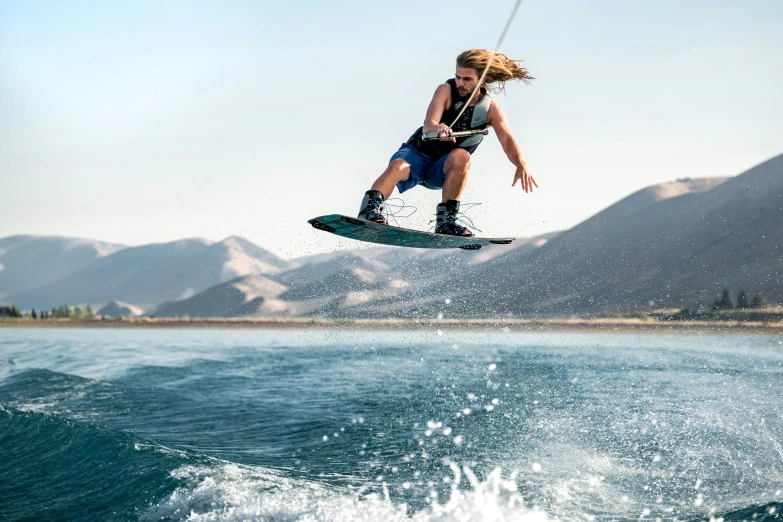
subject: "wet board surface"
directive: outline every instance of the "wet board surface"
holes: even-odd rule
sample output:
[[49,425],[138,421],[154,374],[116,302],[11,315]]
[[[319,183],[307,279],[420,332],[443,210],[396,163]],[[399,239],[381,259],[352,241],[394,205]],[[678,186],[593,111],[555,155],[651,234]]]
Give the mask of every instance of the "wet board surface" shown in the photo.
[[451,236],[426,232],[380,224],[352,217],[335,214],[313,218],[308,221],[314,228],[333,233],[340,236],[366,242],[396,246],[418,248],[434,248],[438,249],[455,248],[474,250],[493,244],[509,244],[514,240],[510,238],[484,238]]

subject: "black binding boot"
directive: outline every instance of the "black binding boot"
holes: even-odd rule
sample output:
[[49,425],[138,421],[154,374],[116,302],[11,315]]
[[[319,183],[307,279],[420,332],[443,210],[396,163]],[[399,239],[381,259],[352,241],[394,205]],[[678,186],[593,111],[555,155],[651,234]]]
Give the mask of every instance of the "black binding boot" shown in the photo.
[[458,200],[449,200],[444,203],[437,204],[436,214],[436,224],[435,233],[448,235],[459,236],[472,237],[473,233],[467,228],[456,223],[457,215],[460,203]]
[[386,219],[382,214],[384,207],[384,198],[382,193],[377,190],[367,190],[362,201],[358,218],[386,225],[388,224]]

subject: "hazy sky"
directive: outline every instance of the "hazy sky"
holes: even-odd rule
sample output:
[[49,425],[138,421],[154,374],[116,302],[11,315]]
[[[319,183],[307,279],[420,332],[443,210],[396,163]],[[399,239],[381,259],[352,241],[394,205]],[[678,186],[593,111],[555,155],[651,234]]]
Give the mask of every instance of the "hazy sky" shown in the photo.
[[[17,234],[68,235],[135,245],[191,237],[222,238],[238,234],[285,258],[359,245],[310,228],[307,218],[330,213],[356,214],[360,199],[400,145],[420,124],[436,85],[453,76],[455,55],[469,47],[493,47],[512,7],[514,0],[429,2],[305,1],[143,1],[125,2],[0,0],[0,237]],[[536,79],[531,86],[512,84],[498,97],[540,189],[530,195],[510,186],[514,171],[492,133],[474,155],[464,201],[484,203],[470,213],[483,235],[520,237],[568,228],[643,186],[685,177],[735,175],[783,151],[783,0],[662,0],[655,2],[525,0],[500,51],[524,61]],[[405,201],[419,209],[404,225],[426,229],[441,194],[419,187],[404,194]]]

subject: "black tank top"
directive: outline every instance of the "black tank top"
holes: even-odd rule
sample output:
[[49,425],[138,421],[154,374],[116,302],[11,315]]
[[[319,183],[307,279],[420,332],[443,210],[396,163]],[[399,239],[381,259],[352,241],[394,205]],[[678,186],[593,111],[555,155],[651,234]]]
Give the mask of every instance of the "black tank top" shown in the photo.
[[[445,155],[458,148],[463,148],[471,154],[475,151],[479,143],[461,147],[460,145],[467,140],[476,141],[470,137],[457,138],[456,143],[449,141],[430,140],[422,141],[423,126],[416,130],[407,142],[421,152],[436,161]],[[451,124],[470,95],[460,96],[454,79],[450,79],[445,82],[451,87],[451,104],[444,112],[439,123]],[[459,120],[452,127],[452,131],[461,131],[487,128],[487,123],[475,127],[471,127],[475,106],[469,106],[463,113]],[[483,86],[480,90],[482,94],[486,96],[486,90]]]

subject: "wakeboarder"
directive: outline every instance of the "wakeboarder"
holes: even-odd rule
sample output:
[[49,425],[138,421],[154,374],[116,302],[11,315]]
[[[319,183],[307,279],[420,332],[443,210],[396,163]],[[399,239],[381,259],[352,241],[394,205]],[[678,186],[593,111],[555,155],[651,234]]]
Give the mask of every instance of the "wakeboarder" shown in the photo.
[[[467,182],[471,156],[482,140],[487,128],[492,127],[508,159],[516,167],[512,187],[519,181],[522,189],[527,193],[539,186],[530,173],[499,105],[489,94],[490,90],[503,91],[507,81],[515,79],[528,84],[534,79],[525,68],[521,67],[518,60],[511,60],[506,55],[482,49],[468,49],[457,56],[455,77],[438,86],[428,107],[423,125],[407,140],[391,158],[387,168],[364,195],[358,218],[385,225],[384,204],[391,195],[395,187],[402,193],[418,185],[434,190],[441,190],[441,201],[436,208],[436,234],[469,237],[473,236],[472,231],[457,222],[461,196]],[[479,87],[480,79],[485,69],[486,74]],[[456,138],[455,133],[464,134]]]

